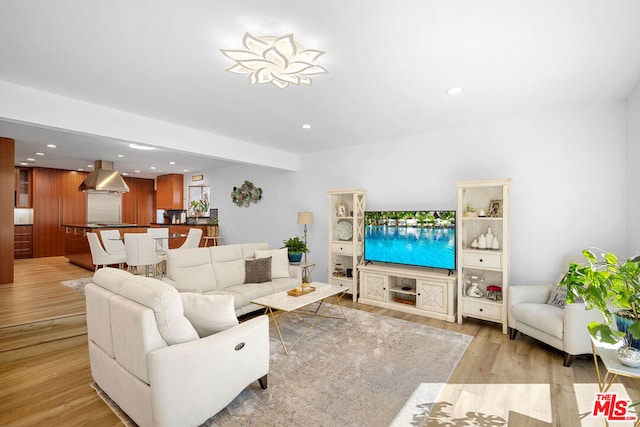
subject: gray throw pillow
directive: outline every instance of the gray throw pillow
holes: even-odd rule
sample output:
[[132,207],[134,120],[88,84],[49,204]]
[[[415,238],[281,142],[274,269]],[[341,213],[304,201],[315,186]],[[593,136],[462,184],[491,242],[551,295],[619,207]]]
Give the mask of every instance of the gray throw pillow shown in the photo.
[[245,283],[261,283],[271,281],[271,271],[272,257],[270,256],[265,258],[260,258],[249,260],[245,260]]

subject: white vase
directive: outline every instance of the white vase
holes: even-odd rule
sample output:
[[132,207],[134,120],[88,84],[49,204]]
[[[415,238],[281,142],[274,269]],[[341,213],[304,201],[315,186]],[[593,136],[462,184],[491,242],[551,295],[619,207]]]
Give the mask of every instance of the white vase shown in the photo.
[[494,235],[492,234],[491,227],[488,227],[488,230],[486,234],[486,247],[488,248],[492,248],[493,241],[494,239]]
[[478,243],[477,239],[474,239],[471,244],[471,248],[476,249],[478,248]]
[[482,233],[478,239],[478,248],[481,249],[486,249],[487,247],[487,240],[485,236]]
[[499,250],[500,248],[497,238],[494,237],[493,240],[491,247],[491,249],[495,250]]

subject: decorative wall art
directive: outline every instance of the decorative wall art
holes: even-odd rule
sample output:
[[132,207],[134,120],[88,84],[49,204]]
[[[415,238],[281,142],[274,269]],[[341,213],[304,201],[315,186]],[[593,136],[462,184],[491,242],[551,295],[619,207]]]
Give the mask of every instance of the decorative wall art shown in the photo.
[[262,197],[262,189],[258,187],[254,186],[254,184],[248,181],[244,181],[244,183],[239,187],[233,187],[231,194],[232,201],[239,206],[249,207],[250,202],[257,203]]

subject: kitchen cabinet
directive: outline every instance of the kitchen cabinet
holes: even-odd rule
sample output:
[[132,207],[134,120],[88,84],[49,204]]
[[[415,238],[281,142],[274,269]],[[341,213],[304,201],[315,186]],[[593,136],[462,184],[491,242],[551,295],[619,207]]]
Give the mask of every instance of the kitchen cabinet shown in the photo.
[[156,177],[156,209],[175,210],[179,210],[184,209],[184,190],[183,175],[179,174],[170,174],[166,175],[161,175]]
[[28,258],[32,258],[33,254],[33,236],[32,231],[33,227],[30,225],[15,225],[14,228],[14,259]]
[[78,190],[78,188],[86,176],[87,172],[72,171],[44,168],[32,168],[32,180],[34,217],[33,226],[33,257],[62,256],[64,253],[64,229],[61,224],[78,223],[85,223],[87,215],[87,194]]
[[123,177],[131,191],[122,194],[122,222],[126,223],[149,226],[154,220],[154,210],[153,206],[154,194],[154,181],[151,179],[147,179],[128,177]]
[[21,208],[32,208],[32,189],[31,168],[15,168],[15,191],[14,206]]

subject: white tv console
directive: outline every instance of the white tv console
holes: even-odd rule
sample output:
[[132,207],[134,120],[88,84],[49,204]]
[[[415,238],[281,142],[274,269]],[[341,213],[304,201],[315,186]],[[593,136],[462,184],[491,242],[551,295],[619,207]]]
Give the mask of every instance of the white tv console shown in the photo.
[[358,302],[384,308],[391,309],[452,322],[456,322],[456,309],[457,293],[456,274],[441,270],[417,267],[379,263],[358,266],[360,289],[360,295]]

